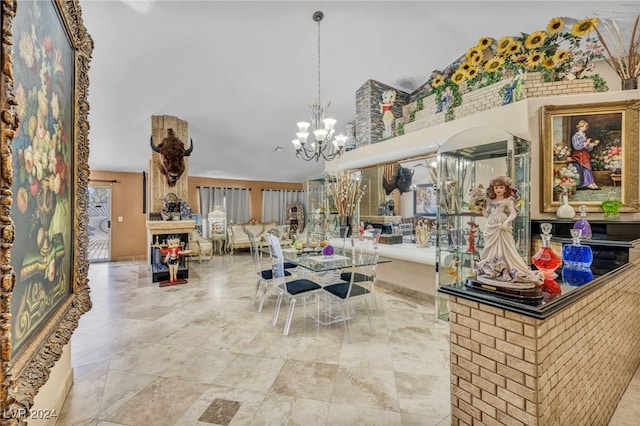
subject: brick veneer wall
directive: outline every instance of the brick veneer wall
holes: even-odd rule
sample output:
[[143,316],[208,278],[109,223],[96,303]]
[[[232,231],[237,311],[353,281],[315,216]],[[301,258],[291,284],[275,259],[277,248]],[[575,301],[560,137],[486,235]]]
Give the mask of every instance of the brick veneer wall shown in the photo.
[[640,259],[632,267],[615,275],[605,284],[549,318],[541,320],[457,297],[450,296],[450,304],[452,425],[484,424],[489,425],[607,425],[640,362],[640,286],[634,277],[640,272]]
[[[525,84],[525,97],[530,98],[571,95],[594,92],[593,80],[587,79],[566,80],[551,82],[544,82],[541,73],[528,73]],[[454,108],[453,118],[457,119],[483,111],[502,106],[503,98],[499,93],[501,88],[509,83],[509,78],[479,89],[467,92],[465,86],[461,85],[462,99],[461,105]],[[416,102],[411,102],[403,107],[403,116],[396,120],[396,129],[398,123],[402,122],[406,133],[437,125],[446,121],[444,112],[436,114],[435,95],[423,98],[424,109],[415,113],[415,121],[409,122],[410,112],[416,110]]]

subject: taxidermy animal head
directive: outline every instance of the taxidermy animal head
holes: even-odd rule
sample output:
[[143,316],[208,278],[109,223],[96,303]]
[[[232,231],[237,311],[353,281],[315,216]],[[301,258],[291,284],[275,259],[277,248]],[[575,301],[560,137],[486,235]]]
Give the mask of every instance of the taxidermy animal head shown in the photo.
[[411,190],[412,178],[414,171],[408,168],[397,166],[393,175],[388,181],[383,175],[383,186],[387,195],[390,195],[394,189],[398,189],[401,193],[410,192]]
[[173,129],[169,128],[167,131],[167,135],[157,147],[153,142],[153,138],[151,137],[150,143],[153,150],[160,154],[159,163],[160,172],[165,175],[167,179],[167,183],[170,187],[175,186],[177,181],[183,173],[185,169],[184,156],[189,156],[193,149],[193,142],[191,139],[190,147],[186,150],[183,142],[175,136]]

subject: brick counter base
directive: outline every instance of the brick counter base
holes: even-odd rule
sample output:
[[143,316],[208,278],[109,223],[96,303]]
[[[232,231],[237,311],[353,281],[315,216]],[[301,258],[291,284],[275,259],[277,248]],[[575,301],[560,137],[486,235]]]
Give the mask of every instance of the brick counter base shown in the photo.
[[450,295],[451,381],[452,425],[519,425],[536,426],[559,425],[604,425],[608,423],[640,362],[640,288],[637,278],[640,268],[640,261],[636,261],[632,268],[611,278],[609,282],[550,318],[540,320]]

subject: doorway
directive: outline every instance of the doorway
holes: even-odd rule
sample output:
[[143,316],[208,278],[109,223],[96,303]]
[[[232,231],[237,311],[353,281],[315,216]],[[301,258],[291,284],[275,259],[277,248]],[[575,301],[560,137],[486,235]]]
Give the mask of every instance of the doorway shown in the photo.
[[88,226],[89,244],[88,257],[90,262],[103,262],[110,261],[111,257],[111,186],[92,186],[88,188],[89,203],[88,208],[88,216],[89,222]]

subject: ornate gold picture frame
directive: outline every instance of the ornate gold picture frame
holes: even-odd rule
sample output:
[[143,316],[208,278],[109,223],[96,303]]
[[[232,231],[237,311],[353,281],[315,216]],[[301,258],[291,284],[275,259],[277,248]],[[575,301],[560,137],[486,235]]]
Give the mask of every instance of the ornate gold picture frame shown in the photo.
[[542,207],[544,212],[555,212],[561,203],[561,194],[566,191],[569,203],[576,208],[585,204],[589,212],[602,212],[602,201],[613,200],[622,202],[621,212],[636,212],[640,210],[638,187],[639,181],[639,162],[638,158],[640,101],[636,100],[625,101],[591,104],[543,107],[541,113],[542,163]]
[[0,396],[3,424],[15,424],[27,417],[36,393],[46,382],[52,369],[77,326],[80,316],[91,308],[88,283],[87,189],[89,176],[88,111],[88,70],[94,43],[83,25],[79,2],[57,0],[20,2],[7,0],[2,2],[2,56],[0,86],[1,159],[0,182],[0,309],[0,339],[2,343],[0,377]]

